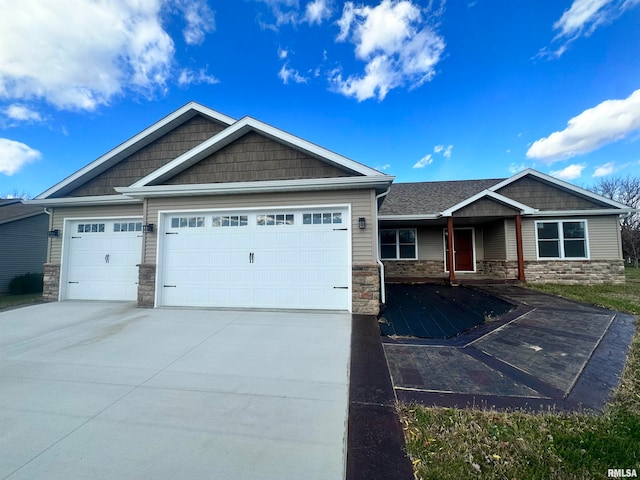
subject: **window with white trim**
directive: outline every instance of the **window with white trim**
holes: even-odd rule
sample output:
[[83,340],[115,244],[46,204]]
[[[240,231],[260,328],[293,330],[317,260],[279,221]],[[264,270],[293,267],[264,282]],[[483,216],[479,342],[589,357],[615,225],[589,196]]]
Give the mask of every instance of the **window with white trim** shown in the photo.
[[117,222],[113,224],[113,232],[142,232],[142,222]]
[[269,214],[261,214],[257,215],[256,220],[256,224],[259,226],[275,226],[290,225],[294,225],[294,213],[271,213]]
[[201,228],[205,226],[205,217],[204,216],[192,217],[171,217],[171,228]]
[[543,259],[584,259],[588,258],[587,224],[586,220],[567,220],[565,221],[536,221],[536,227],[538,258]]
[[248,215],[223,215],[221,216],[212,216],[212,227],[237,227],[248,226]]
[[78,233],[105,233],[105,223],[92,223],[90,224],[79,224],[77,230]]
[[416,229],[384,229],[380,231],[380,255],[382,260],[407,259],[417,259],[416,237]]
[[327,212],[323,213],[319,212],[317,213],[303,213],[303,225],[333,224],[342,224],[342,212]]

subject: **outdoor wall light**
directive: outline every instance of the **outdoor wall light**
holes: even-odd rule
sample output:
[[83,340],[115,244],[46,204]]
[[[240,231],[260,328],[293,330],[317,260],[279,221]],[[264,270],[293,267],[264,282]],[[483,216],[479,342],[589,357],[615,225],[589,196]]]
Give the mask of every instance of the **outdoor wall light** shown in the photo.
[[361,229],[362,230],[366,228],[366,220],[364,217],[360,217],[358,220],[358,225],[360,230]]
[[50,238],[55,238],[59,237],[59,230],[57,229],[52,229],[54,230],[50,230],[47,232],[47,236]]
[[153,233],[154,229],[154,224],[150,223],[148,224],[143,225],[143,232],[149,233]]

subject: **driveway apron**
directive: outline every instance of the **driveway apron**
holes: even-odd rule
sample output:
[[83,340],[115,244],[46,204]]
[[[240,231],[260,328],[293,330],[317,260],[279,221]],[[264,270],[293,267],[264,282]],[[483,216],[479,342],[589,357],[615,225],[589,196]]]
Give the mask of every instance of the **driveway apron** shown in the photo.
[[166,309],[142,310],[131,304],[99,302],[62,302],[28,307],[0,313],[0,479],[106,479],[123,478],[174,479],[323,479],[344,478],[351,316],[345,313],[274,312]]

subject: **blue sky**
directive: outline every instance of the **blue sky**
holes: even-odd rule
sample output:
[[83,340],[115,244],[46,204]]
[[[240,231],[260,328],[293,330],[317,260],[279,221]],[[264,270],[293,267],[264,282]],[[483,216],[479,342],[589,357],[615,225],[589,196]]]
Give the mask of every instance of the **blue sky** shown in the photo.
[[0,18],[0,196],[20,192],[37,195],[187,102],[196,101],[237,119],[249,115],[396,177],[396,182],[507,177],[527,166],[586,187],[605,175],[640,176],[640,0],[527,0],[512,2],[481,0],[382,0],[346,2],[326,0],[93,0],[0,0],[3,14]]

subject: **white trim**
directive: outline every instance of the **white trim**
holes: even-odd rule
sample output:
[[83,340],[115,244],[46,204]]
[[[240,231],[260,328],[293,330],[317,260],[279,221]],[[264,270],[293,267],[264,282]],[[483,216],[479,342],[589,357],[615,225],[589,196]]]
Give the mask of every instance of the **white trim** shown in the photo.
[[379,221],[398,221],[431,220],[436,220],[442,218],[440,214],[426,214],[424,215],[379,215],[378,218]]
[[597,209],[589,210],[591,209],[579,210],[557,210],[539,211],[531,216],[542,217],[552,216],[556,217],[560,216],[565,217],[570,216],[601,215],[619,215],[637,212],[638,210],[630,208],[623,209]]
[[487,189],[476,194],[441,212],[441,216],[448,217],[452,216],[454,212],[477,201],[482,198],[488,197],[500,203],[505,204],[519,210],[524,214],[533,214],[537,212],[537,209],[516,201],[512,199],[494,192],[494,191]]
[[62,198],[39,199],[30,200],[26,202],[31,205],[40,205],[50,207],[75,206],[93,206],[102,205],[125,204],[135,204],[142,203],[142,200],[138,198],[134,198],[124,195],[104,195],[102,196],[66,197]]
[[[454,235],[454,243],[453,262],[454,272],[459,273],[476,273],[477,269],[476,265],[477,261],[476,240],[476,236],[475,227],[454,227],[453,231]],[[471,230],[472,246],[472,257],[473,270],[455,270],[456,259],[455,242],[455,234],[456,230]],[[449,270],[447,268],[447,247],[448,247],[446,238],[448,235],[448,229],[444,227],[442,236],[443,240],[443,246],[444,264],[443,262],[444,273],[449,273]]]
[[380,175],[376,178],[368,176],[302,179],[246,182],[176,185],[168,185],[115,188],[118,192],[133,197],[155,197],[234,194],[277,192],[308,190],[333,190],[357,188],[386,188],[394,180],[393,176]]
[[[99,167],[104,166],[102,171],[121,160],[123,155],[129,155],[143,146],[147,145],[172,129],[192,118],[199,113],[226,125],[231,125],[235,122],[233,118],[194,102],[189,103],[175,111],[165,117],[84,167],[65,179],[36,197],[37,200],[44,199],[75,182]],[[137,145],[142,141],[144,145]]]
[[[135,219],[144,222],[143,216],[132,216],[123,215],[117,216],[98,217],[94,216],[68,217],[63,217],[62,222],[63,227],[62,236],[62,243],[60,259],[60,270],[58,296],[60,301],[67,299],[67,290],[68,270],[69,266],[65,257],[68,256],[68,251],[70,247],[70,238],[73,233],[69,226],[71,222],[92,221],[108,221],[130,219]],[[144,236],[141,243],[144,244]],[[142,248],[140,253],[142,253]]]
[[298,212],[309,210],[321,210],[342,209],[346,210],[347,219],[343,225],[347,228],[348,237],[347,242],[347,265],[345,266],[348,280],[348,312],[352,314],[353,308],[353,231],[352,204],[325,204],[303,205],[296,205],[261,206],[251,207],[225,207],[201,209],[188,209],[190,208],[160,210],[157,212],[158,222],[156,248],[156,268],[154,302],[154,308],[163,307],[163,302],[159,286],[162,285],[164,270],[164,246],[162,242],[167,229],[167,219],[172,215],[194,213],[209,213],[224,212],[228,213],[239,212],[253,212],[273,210],[294,210]]
[[[536,220],[534,223],[534,228],[536,247],[536,257],[537,261],[579,261],[590,260],[590,251],[589,240],[588,223],[588,219],[562,219],[554,220],[548,219],[550,220]],[[583,222],[585,231],[585,249],[586,257],[566,257],[564,250],[564,234],[562,226],[563,222]],[[558,226],[558,235],[559,257],[540,257],[539,251],[538,224],[540,223],[556,223]]]
[[494,191],[494,192],[528,175],[531,175],[539,178],[547,182],[602,203],[605,203],[619,209],[629,209],[628,206],[602,196],[590,191],[553,177],[533,169],[529,168],[516,174],[489,188],[489,190]]
[[373,169],[312,143],[250,117],[245,117],[229,127],[146,176],[132,184],[132,188],[147,186],[151,183],[167,180],[181,171],[195,164],[202,159],[234,141],[250,131],[256,131],[270,137],[294,147],[305,151],[312,155],[366,176],[386,176]]

